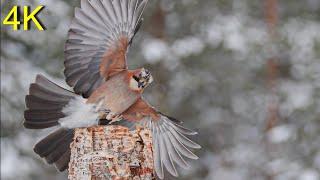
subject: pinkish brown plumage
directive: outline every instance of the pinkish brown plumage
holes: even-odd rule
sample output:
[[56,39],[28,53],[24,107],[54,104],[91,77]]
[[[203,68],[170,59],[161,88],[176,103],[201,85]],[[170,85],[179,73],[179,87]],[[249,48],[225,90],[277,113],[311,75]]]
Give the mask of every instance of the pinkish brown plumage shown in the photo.
[[[101,108],[109,110],[115,114],[121,114],[133,104],[141,97],[141,93],[143,92],[143,88],[139,90],[131,89],[129,85],[131,80],[134,73],[134,71],[123,70],[123,71],[118,73],[111,77],[93,92],[89,98],[88,97],[87,103],[99,104],[101,101]],[[136,70],[136,72],[140,72],[140,70]]]
[[65,48],[65,74],[67,84],[73,88],[74,92],[69,91],[48,80],[44,76],[38,75],[35,83],[31,84],[29,93],[26,97],[26,106],[24,126],[31,129],[42,129],[54,126],[61,126],[61,128],[40,141],[34,148],[35,152],[50,164],[54,164],[61,172],[67,168],[70,156],[70,150],[69,146],[72,140],[74,128],[83,127],[88,127],[100,124],[109,125],[122,125],[131,129],[137,126],[142,126],[151,130],[153,139],[154,161],[155,171],[159,178],[164,178],[164,168],[174,176],[178,176],[176,165],[187,169],[189,166],[185,159],[198,159],[189,149],[197,149],[201,147],[186,137],[186,135],[193,135],[197,133],[182,126],[180,121],[160,113],[147,103],[142,96],[143,91],[153,80],[150,72],[143,68],[135,70],[128,70],[126,63],[127,59],[126,55],[132,41],[142,22],[141,16],[148,0],[81,0],[81,9],[76,8],[75,17],[71,24]]

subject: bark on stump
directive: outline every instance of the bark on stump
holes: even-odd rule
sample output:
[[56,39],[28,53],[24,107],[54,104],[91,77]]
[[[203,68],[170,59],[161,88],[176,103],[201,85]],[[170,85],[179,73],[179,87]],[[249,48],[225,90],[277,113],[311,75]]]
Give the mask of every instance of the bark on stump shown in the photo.
[[144,129],[138,129],[130,132],[127,128],[119,126],[96,126],[98,127],[84,128],[79,128],[75,130],[74,139],[71,145],[71,154],[69,166],[69,174],[68,178],[71,180],[103,180],[108,179],[120,180],[134,179],[132,180],[145,179],[145,180],[154,179],[152,144],[151,131]]

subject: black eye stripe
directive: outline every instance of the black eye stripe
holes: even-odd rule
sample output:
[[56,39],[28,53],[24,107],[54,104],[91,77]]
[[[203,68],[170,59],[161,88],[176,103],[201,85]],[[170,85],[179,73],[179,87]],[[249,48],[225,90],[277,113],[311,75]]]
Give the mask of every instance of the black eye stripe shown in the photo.
[[133,76],[134,79],[138,82],[139,82],[139,78],[137,76]]

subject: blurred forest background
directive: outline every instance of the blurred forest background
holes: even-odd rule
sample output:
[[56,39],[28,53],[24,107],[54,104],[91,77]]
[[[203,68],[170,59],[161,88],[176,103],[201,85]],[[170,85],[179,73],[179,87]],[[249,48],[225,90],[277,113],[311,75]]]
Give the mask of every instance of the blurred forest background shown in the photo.
[[[153,85],[146,90],[146,98],[153,105],[162,111],[184,121],[187,127],[192,127],[200,133],[195,139],[203,148],[196,152],[201,159],[192,162],[192,169],[182,171],[179,179],[206,180],[289,180],[293,179],[306,180],[320,180],[320,170],[320,0],[289,1],[263,0],[258,1],[248,0],[150,0],[144,15],[145,19],[142,28],[134,42],[129,54],[129,68],[137,68],[143,66],[151,70],[155,79]],[[67,173],[58,173],[53,166],[47,165],[32,152],[33,145],[52,129],[37,132],[23,128],[24,97],[28,92],[29,83],[34,81],[36,74],[40,73],[65,86],[63,71],[63,47],[75,6],[79,6],[79,0],[23,0],[1,0],[1,20],[13,5],[31,5],[33,10],[37,4],[47,6],[38,16],[48,30],[40,32],[34,29],[26,32],[20,31],[13,32],[11,27],[1,26],[1,180],[61,180],[67,177]]]

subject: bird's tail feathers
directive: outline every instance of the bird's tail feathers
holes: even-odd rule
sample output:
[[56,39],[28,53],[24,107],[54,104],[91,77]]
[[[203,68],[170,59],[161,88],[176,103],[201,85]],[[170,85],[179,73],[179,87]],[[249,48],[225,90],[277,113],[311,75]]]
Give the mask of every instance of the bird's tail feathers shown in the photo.
[[62,111],[64,107],[68,104],[70,100],[76,97],[74,93],[65,89],[50,81],[42,75],[37,75],[35,83],[31,83],[29,90],[29,95],[26,96],[25,100],[27,109],[24,113],[25,120],[23,125],[27,128],[32,129],[42,129],[51,127],[59,124],[58,120],[66,116]]
[[30,85],[29,91],[29,95],[27,95],[25,100],[26,102],[27,109],[24,113],[25,120],[23,125],[27,128],[32,129],[42,129],[52,127],[60,124],[63,127],[72,129],[72,128],[92,126],[98,124],[98,118],[99,114],[96,110],[94,105],[86,103],[86,99],[70,91],[65,89],[50,81],[41,75],[37,75],[36,82]]
[[48,164],[54,164],[59,171],[63,171],[68,168],[68,164],[70,160],[70,145],[73,140],[74,132],[74,130],[70,129],[68,129],[60,128],[49,135],[37,143],[34,147],[34,152],[38,154],[40,157],[45,159]]

